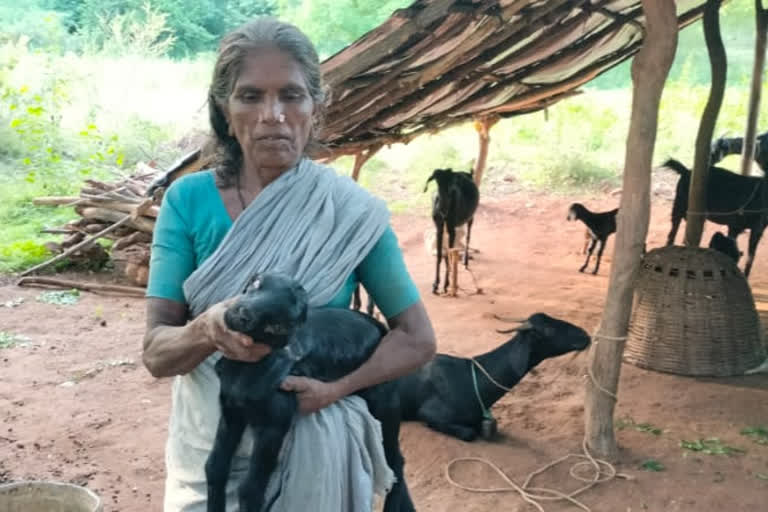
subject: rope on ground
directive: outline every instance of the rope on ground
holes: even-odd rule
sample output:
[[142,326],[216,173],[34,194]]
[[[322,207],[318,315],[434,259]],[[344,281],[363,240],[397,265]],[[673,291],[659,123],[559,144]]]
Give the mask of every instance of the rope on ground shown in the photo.
[[[593,511],[576,497],[600,483],[608,482],[616,478],[631,479],[629,475],[618,473],[613,465],[604,460],[595,458],[589,451],[585,437],[582,441],[582,454],[568,454],[553,461],[528,475],[523,484],[519,485],[506,475],[503,470],[493,463],[485,459],[477,457],[469,457],[455,458],[448,463],[445,469],[445,477],[451,485],[469,492],[482,493],[517,492],[524,501],[534,506],[540,512],[546,512],[541,501],[567,501],[586,512]],[[457,482],[451,474],[451,469],[457,464],[464,462],[473,462],[486,465],[499,475],[508,487],[484,488],[471,487]],[[553,489],[541,487],[531,487],[531,481],[537,476],[557,465],[571,458],[584,459],[571,466],[569,473],[572,478],[586,484],[572,492],[566,493]],[[608,390],[598,383],[590,366],[588,374],[596,388],[616,400],[616,394]],[[626,336],[619,337],[603,335],[598,331],[593,336],[593,340],[601,340],[618,342],[627,340]],[[496,382],[476,360],[472,358],[473,363],[496,385],[503,389],[508,389]],[[580,475],[585,467],[592,468],[592,477],[587,477]]]
[[[589,452],[585,438],[582,442],[583,454],[568,454],[559,458],[528,475],[522,485],[518,485],[495,464],[485,459],[477,457],[469,457],[455,458],[448,463],[445,469],[445,477],[451,485],[469,492],[484,493],[517,492],[524,501],[534,506],[540,512],[546,512],[541,501],[567,501],[587,512],[592,512],[591,508],[575,498],[600,483],[604,483],[617,478],[630,479],[629,475],[618,473],[613,465],[606,461],[594,457]],[[455,465],[462,462],[474,462],[483,464],[489,467],[501,477],[508,487],[484,488],[473,487],[459,483],[452,477],[451,470]],[[566,493],[553,489],[541,487],[531,487],[531,481],[537,476],[570,458],[585,459],[571,466],[569,473],[572,478],[586,484],[572,492]],[[591,477],[586,477],[579,474],[585,466],[591,467],[593,472]]]

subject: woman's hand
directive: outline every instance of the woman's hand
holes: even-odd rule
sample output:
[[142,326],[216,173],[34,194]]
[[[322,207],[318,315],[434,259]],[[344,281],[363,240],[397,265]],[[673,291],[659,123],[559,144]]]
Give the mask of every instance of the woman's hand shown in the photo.
[[237,296],[214,305],[194,321],[200,322],[200,327],[212,346],[226,357],[230,359],[248,362],[257,362],[267,355],[272,350],[268,345],[256,342],[249,336],[228,328],[224,320],[224,315],[228,307],[238,299]]
[[305,377],[295,376],[288,376],[283,381],[281,385],[281,390],[295,392],[297,396],[299,407],[299,412],[303,414],[308,414],[319,410],[327,406],[345,396],[338,384],[334,382],[325,382]]

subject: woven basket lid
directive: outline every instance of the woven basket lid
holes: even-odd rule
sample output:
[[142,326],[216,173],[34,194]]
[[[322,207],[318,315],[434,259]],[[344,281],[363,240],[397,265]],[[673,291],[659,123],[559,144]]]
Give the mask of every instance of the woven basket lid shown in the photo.
[[717,251],[695,247],[670,246],[649,251],[643,260],[636,285],[633,309],[624,357],[625,361],[647,369],[692,376],[724,376],[741,375],[747,370],[759,366],[766,358],[761,326],[752,294],[746,279],[733,260]]

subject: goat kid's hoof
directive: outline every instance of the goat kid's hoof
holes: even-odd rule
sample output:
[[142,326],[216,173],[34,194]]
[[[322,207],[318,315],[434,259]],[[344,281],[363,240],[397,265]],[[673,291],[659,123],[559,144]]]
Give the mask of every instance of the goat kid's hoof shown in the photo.
[[583,267],[579,269],[580,274],[581,273],[584,273],[585,269],[585,267]]

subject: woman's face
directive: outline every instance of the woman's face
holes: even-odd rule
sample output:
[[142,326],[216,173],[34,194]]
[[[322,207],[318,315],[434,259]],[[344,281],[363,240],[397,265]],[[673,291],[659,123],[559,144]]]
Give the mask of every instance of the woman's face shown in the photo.
[[274,179],[295,165],[302,156],[310,135],[314,105],[299,64],[288,54],[276,48],[268,47],[252,51],[245,57],[241,72],[227,101],[226,110],[231,134],[238,140],[243,152],[245,166],[259,168],[263,177]]

